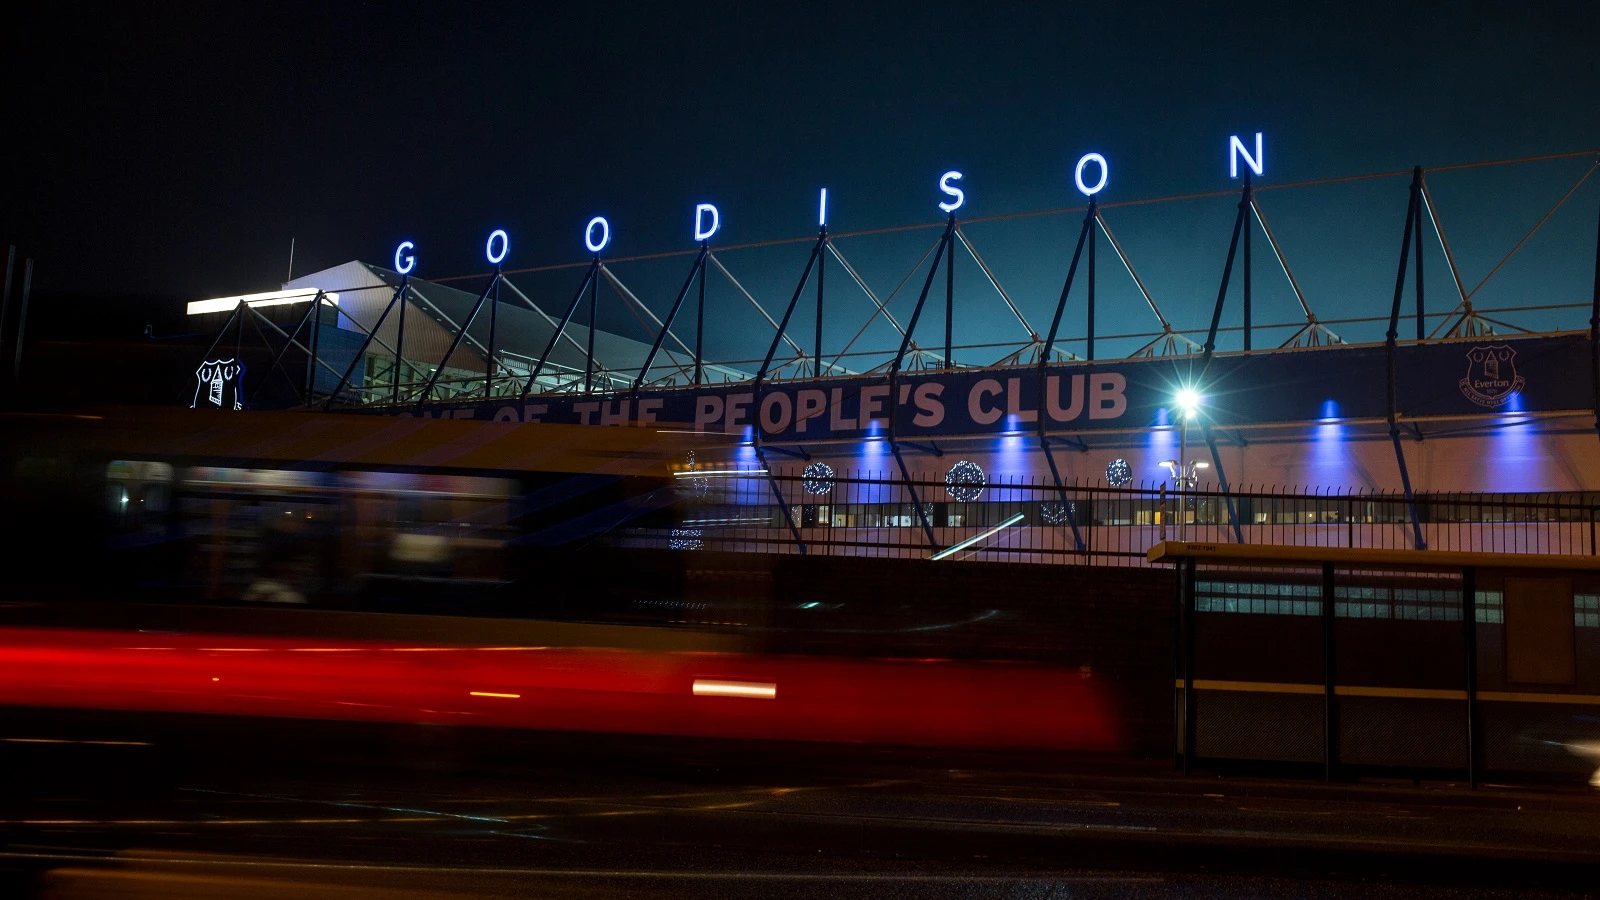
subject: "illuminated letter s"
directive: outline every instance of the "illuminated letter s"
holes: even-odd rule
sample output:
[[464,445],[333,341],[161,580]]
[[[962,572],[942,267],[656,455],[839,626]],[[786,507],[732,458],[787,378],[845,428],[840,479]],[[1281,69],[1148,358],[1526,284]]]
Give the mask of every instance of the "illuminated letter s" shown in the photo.
[[964,193],[960,188],[953,186],[950,182],[962,180],[963,176],[960,171],[950,171],[943,174],[938,182],[941,191],[953,198],[953,200],[939,203],[938,206],[943,212],[952,213],[964,204]]

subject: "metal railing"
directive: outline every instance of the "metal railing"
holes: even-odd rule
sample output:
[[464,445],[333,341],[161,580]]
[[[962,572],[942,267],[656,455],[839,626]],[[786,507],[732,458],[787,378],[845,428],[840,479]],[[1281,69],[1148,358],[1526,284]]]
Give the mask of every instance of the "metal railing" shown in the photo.
[[[903,480],[888,461],[883,469],[831,474],[754,468],[677,473],[674,524],[623,529],[613,539],[626,546],[767,553],[982,560],[1042,564],[1145,565],[1145,552],[1163,540],[1286,546],[1414,549],[1410,504],[1400,492],[1299,491],[1249,487],[1224,492],[1210,485],[1184,490],[1166,483],[1122,487],[1073,483],[1057,487],[1048,477],[1020,476],[989,479],[977,496],[926,474]],[[1428,549],[1595,556],[1600,518],[1600,493],[1547,493],[1543,494],[1418,494],[1415,503],[1417,522]]]

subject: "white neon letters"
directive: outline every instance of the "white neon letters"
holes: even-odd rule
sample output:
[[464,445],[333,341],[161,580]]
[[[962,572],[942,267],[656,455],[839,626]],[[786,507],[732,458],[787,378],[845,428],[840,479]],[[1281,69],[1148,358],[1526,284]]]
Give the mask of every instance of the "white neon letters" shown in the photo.
[[[584,241],[587,250],[592,253],[598,254],[609,244],[610,236],[609,222],[604,217],[595,216],[588,223],[586,227]],[[594,238],[594,233],[597,226],[601,229],[601,236],[597,242]]]
[[825,187],[820,189],[819,208],[819,227],[825,228],[827,224],[827,190]]
[[[1074,178],[1077,189],[1086,196],[1091,196],[1103,190],[1108,182],[1109,168],[1104,156],[1095,152],[1084,154],[1077,162],[1074,174]],[[1092,162],[1099,165],[1099,180],[1092,187],[1086,184],[1084,178],[1084,171],[1087,165]]]
[[[705,242],[718,231],[720,226],[720,217],[717,209],[713,204],[701,203],[695,207],[695,226],[694,237],[697,242]],[[710,217],[710,223],[708,227],[705,223],[707,212]]]
[[409,252],[415,249],[414,243],[410,241],[403,241],[396,247],[394,258],[396,272],[403,275],[408,274],[415,268],[415,255]]
[[964,175],[958,171],[950,171],[943,174],[939,180],[939,187],[942,192],[950,196],[953,200],[939,203],[938,208],[947,213],[952,213],[964,204],[964,192],[950,183],[954,181],[960,181]]
[[1229,150],[1230,178],[1239,178],[1239,161],[1242,156],[1247,167],[1257,176],[1264,175],[1264,157],[1263,134],[1258,131],[1255,135],[1255,153],[1253,158],[1246,147],[1237,135],[1230,136]]
[[[491,264],[498,265],[505,259],[509,250],[509,236],[503,229],[496,229],[489,236],[486,246],[486,257]],[[497,238],[501,244],[500,251],[497,256],[494,249]]]

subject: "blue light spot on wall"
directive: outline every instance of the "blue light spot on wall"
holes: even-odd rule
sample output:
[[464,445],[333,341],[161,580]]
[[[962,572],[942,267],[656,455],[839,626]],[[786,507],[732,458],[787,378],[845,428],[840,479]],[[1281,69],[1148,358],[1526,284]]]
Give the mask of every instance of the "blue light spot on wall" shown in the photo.
[[1511,415],[1500,419],[1489,440],[1490,452],[1482,462],[1487,468],[1485,481],[1497,490],[1511,492],[1548,490],[1555,486],[1546,476],[1547,461],[1541,451],[1532,418],[1520,415],[1526,408],[1520,391],[1509,395],[1505,407]]

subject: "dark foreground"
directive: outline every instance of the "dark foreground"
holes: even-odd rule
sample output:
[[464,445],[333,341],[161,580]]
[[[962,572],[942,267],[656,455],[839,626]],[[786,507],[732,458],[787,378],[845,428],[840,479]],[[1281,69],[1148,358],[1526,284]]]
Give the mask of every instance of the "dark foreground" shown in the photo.
[[1177,779],[1163,763],[1125,764],[1088,759],[932,756],[926,753],[539,735],[496,731],[5,710],[0,721],[1,890],[6,896],[83,897],[890,897],[1435,897],[1587,894],[1600,868],[1600,798],[1576,790],[1464,789],[1447,785],[1341,785],[1200,776]]

